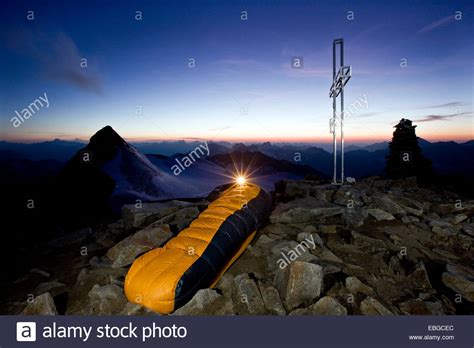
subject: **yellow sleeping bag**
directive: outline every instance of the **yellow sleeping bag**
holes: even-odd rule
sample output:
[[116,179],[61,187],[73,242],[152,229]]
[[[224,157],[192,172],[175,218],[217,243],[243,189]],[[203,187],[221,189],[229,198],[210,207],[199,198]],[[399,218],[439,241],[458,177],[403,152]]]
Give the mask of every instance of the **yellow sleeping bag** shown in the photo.
[[243,185],[235,185],[223,192],[220,197],[210,204],[190,225],[170,240],[162,247],[150,251],[137,258],[129,270],[125,280],[125,294],[130,302],[140,304],[162,314],[169,314],[189,301],[199,289],[212,287],[216,284],[220,277],[240,255],[251,241],[260,225],[268,218],[271,210],[271,196],[255,184],[247,184]]

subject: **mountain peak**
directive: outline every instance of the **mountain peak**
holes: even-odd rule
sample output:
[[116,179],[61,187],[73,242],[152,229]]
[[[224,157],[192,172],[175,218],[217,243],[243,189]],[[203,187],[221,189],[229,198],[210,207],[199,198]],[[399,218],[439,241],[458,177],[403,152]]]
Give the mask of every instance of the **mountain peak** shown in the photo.
[[111,126],[107,125],[94,134],[91,138],[90,141],[91,144],[101,144],[116,145],[123,144],[127,143],[125,141]]
[[243,151],[247,150],[247,146],[245,144],[241,143],[237,143],[233,145],[232,150],[237,151]]

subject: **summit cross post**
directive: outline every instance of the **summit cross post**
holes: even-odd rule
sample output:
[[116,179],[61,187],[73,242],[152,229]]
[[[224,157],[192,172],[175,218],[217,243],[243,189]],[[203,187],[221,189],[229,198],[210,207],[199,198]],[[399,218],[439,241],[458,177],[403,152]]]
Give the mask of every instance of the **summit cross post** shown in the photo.
[[[352,70],[351,66],[344,66],[344,42],[342,38],[333,40],[333,81],[330,88],[329,97],[333,99],[333,115],[330,121],[330,131],[333,135],[333,177],[332,184],[344,184],[344,132],[343,128],[344,122],[344,87],[352,76]],[[341,149],[341,177],[339,182],[337,178],[337,137],[336,133],[337,123],[337,107],[336,103],[338,95],[340,95],[340,119],[341,137],[340,141]],[[337,46],[339,46],[339,69],[336,75],[337,57]]]

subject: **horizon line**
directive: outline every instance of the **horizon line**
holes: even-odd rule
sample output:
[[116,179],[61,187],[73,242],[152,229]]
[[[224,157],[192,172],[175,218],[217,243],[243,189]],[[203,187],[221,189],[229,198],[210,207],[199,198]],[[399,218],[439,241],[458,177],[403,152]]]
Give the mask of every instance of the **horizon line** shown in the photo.
[[[306,137],[292,138],[288,137],[276,138],[265,137],[253,138],[232,138],[210,139],[203,137],[191,137],[153,138],[129,137],[120,136],[126,141],[132,143],[160,143],[184,141],[189,143],[198,141],[212,142],[217,143],[221,142],[236,143],[263,143],[267,142],[274,143],[286,143],[293,144],[297,143],[304,144],[310,144],[314,143],[321,144],[332,144],[332,139],[316,139],[313,137]],[[27,138],[21,138],[17,137],[13,138],[7,137],[0,135],[0,141],[21,144],[31,144],[59,140],[63,141],[88,143],[91,137],[63,137],[59,136]],[[368,145],[383,142],[390,142],[392,138],[355,138],[357,137],[349,138],[345,137],[345,146],[364,144]],[[434,137],[418,136],[418,138],[431,142],[450,142],[463,143],[473,141],[474,137],[463,136],[455,137]],[[338,148],[341,140],[337,139]]]

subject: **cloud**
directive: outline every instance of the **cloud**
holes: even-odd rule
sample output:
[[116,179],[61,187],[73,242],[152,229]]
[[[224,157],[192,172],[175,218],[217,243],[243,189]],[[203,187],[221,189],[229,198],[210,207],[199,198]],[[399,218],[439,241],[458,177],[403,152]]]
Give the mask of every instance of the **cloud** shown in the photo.
[[447,103],[436,105],[431,106],[431,108],[441,108],[454,106],[458,106],[462,104],[461,102],[458,101]]
[[462,105],[462,102],[458,101],[455,101],[451,102],[440,104],[431,105],[418,107],[415,109],[433,109],[442,108],[457,107]]
[[98,94],[102,94],[102,84],[100,79],[94,72],[88,59],[87,68],[82,68],[80,64],[82,59],[86,57],[80,55],[77,46],[70,37],[63,33],[60,33],[52,44],[52,56],[50,56],[46,63],[45,75],[52,80],[61,81],[79,88],[83,90],[90,91]]
[[82,72],[66,69],[62,70],[51,70],[49,73],[49,78],[53,80],[62,81],[80,88],[86,90],[94,92],[98,94],[102,94],[102,85],[100,80],[94,76],[88,76]]
[[444,115],[426,115],[419,119],[414,119],[413,122],[421,123],[422,122],[444,121],[448,121],[453,118],[455,117],[462,116],[471,116],[474,114],[471,112],[462,112],[464,113],[459,113]]
[[369,112],[365,113],[356,114],[352,117],[358,118],[360,118],[371,117],[376,116],[381,114],[381,112]]
[[455,16],[454,15],[450,15],[439,20],[433,22],[426,26],[422,28],[417,32],[420,34],[429,32],[441,26],[454,20],[455,18]]
[[221,131],[233,128],[230,126],[225,126],[223,127],[215,128],[211,128],[208,130],[213,131]]
[[[102,82],[98,73],[97,66],[91,57],[86,57],[80,54],[77,46],[73,40],[66,34],[62,32],[54,34],[46,34],[39,32],[34,32],[27,30],[12,32],[8,34],[8,48],[23,56],[29,57],[37,67],[43,78],[63,83],[91,92],[98,94],[102,94]],[[81,59],[87,58],[87,68],[81,67]]]

